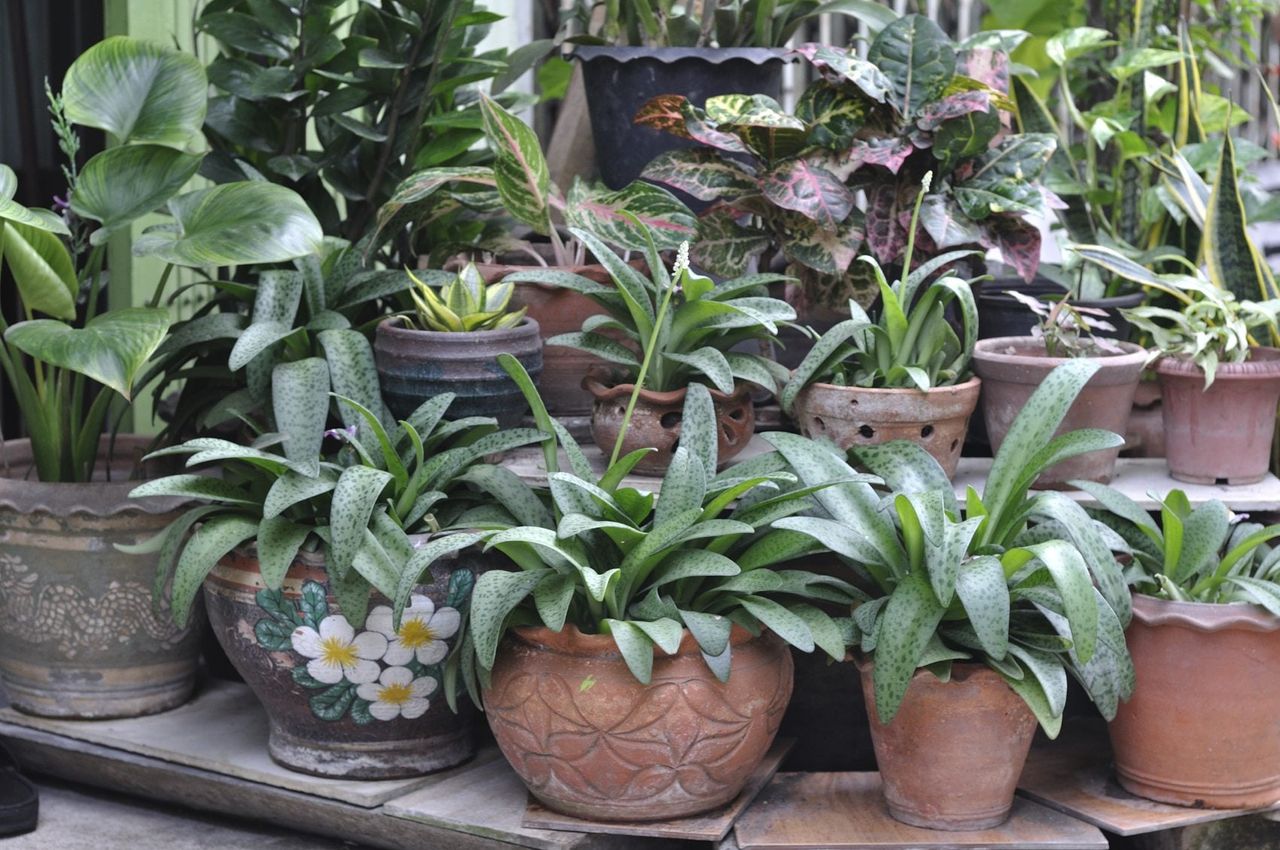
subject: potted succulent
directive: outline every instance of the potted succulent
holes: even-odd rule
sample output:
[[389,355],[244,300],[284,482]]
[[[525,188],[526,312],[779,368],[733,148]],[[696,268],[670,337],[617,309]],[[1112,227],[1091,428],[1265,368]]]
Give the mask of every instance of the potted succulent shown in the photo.
[[[971,414],[977,405],[981,381],[968,373],[977,333],[977,314],[971,283],[945,273],[930,281],[941,266],[967,256],[962,251],[935,257],[909,272],[921,203],[928,190],[929,175],[916,200],[901,279],[890,285],[878,261],[869,255],[860,258],[873,269],[880,293],[879,312],[875,321],[854,301],[849,302],[851,318],[834,326],[818,340],[790,378],[778,399],[784,411],[795,419],[803,435],[830,439],[843,449],[905,439],[922,444],[951,477],[955,473]],[[945,312],[954,304],[961,319],[963,340],[954,332]]]
[[[222,479],[186,473],[150,481],[134,489],[133,496],[178,496],[206,503],[188,509],[145,547],[160,554],[157,587],[171,586],[169,600],[176,624],[185,624],[201,586],[215,637],[269,715],[269,755],[284,767],[317,775],[370,779],[418,775],[464,762],[474,752],[466,717],[451,712],[437,694],[450,641],[456,642],[474,578],[474,564],[438,557],[456,551],[421,536],[460,521],[487,490],[509,484],[503,472],[479,462],[488,455],[541,438],[532,428],[497,431],[493,420],[443,421],[453,395],[437,395],[390,431],[356,401],[343,399],[360,413],[361,426],[331,432],[347,449],[323,456],[314,437],[323,435],[329,406],[323,383],[325,360],[310,358],[276,366],[272,377],[278,402],[296,409],[276,414],[297,430],[260,436],[249,446],[214,438],[197,438],[154,454],[188,456],[188,467],[217,463]],[[391,603],[402,587],[401,572],[434,564],[429,588],[414,581],[403,588],[408,604],[392,624]],[[279,451],[280,443],[316,446],[307,458]]]
[[450,391],[457,398],[449,414],[454,417],[493,416],[504,428],[518,423],[525,409],[519,388],[496,367],[495,356],[503,351],[517,356],[535,380],[542,369],[542,342],[537,321],[526,316],[526,308],[510,309],[514,283],[487,284],[474,264],[469,263],[457,274],[423,272],[429,282],[439,282],[439,292],[412,272],[407,272],[415,285],[411,292],[416,312],[384,320],[377,327],[374,346],[381,389],[392,415],[400,419],[437,394]]
[[[753,384],[775,392],[786,377],[786,370],[760,354],[731,350],[743,343],[775,339],[779,324],[796,318],[789,304],[766,296],[765,285],[786,279],[777,275],[752,275],[717,283],[690,270],[688,243],[682,244],[674,267],[669,275],[651,239],[647,252],[650,276],[643,275],[614,254],[597,236],[585,230],[572,229],[575,238],[588,247],[614,278],[612,288],[564,273],[532,270],[511,275],[507,280],[551,283],[583,293],[601,306],[607,316],[588,318],[580,332],[550,338],[548,346],[568,346],[595,354],[615,365],[613,369],[589,371],[582,383],[595,399],[591,422],[592,437],[602,450],[612,449],[611,464],[624,453],[646,446],[657,450],[640,458],[637,468],[646,472],[665,471],[680,443],[687,386],[695,382],[708,383],[715,406],[719,461],[724,462],[743,450],[754,431],[755,420],[751,389]],[[619,334],[621,341],[605,335],[606,330]]]
[[[297,195],[280,187],[242,183],[178,194],[203,157],[186,150],[199,143],[207,86],[199,62],[169,47],[117,36],[87,49],[69,68],[60,95],[49,95],[55,130],[67,162],[69,208],[62,216],[17,204],[14,172],[0,164],[0,250],[27,321],[1,326],[0,365],[13,392],[29,439],[4,441],[5,471],[0,481],[0,563],[5,571],[0,669],[11,704],[28,712],[55,716],[110,717],[154,713],[182,703],[192,692],[199,649],[198,635],[174,625],[148,604],[154,560],[123,557],[113,544],[131,545],[172,520],[179,503],[172,499],[129,501],[129,480],[153,471],[142,466],[146,438],[106,435],[108,416],[132,398],[144,365],[162,342],[170,324],[167,311],[151,307],[103,306],[105,249],[109,236],[166,203],[173,219],[138,239],[135,250],[160,256],[171,264],[156,286],[158,295],[173,266],[288,260],[318,242],[320,229]],[[80,164],[77,126],[109,131],[118,144]]]
[[1158,522],[1145,510],[1116,490],[1083,482],[1079,485],[1101,503],[1103,519],[1120,533],[1133,559],[1127,573],[1134,588],[1133,617],[1126,635],[1139,683],[1131,700],[1118,711],[1109,728],[1119,784],[1136,795],[1176,805],[1219,808],[1271,807],[1280,796],[1280,782],[1274,768],[1280,758],[1280,737],[1273,722],[1280,711],[1280,692],[1275,677],[1261,673],[1280,660],[1280,549],[1276,548],[1280,525],[1263,526],[1231,512],[1217,499],[1193,507],[1183,491],[1170,491],[1161,503]]
[[[982,407],[986,433],[994,450],[998,451],[1018,414],[1026,407],[1032,394],[1050,372],[1069,359],[1088,359],[1099,367],[1066,414],[1059,430],[1063,433],[1083,428],[1096,428],[1124,435],[1148,352],[1137,344],[1104,338],[1097,334],[1114,330],[1102,309],[1074,305],[1066,297],[1047,303],[1012,289],[1007,294],[1037,318],[1029,336],[997,337],[977,341],[974,353],[974,369],[983,381]],[[1041,488],[1065,488],[1073,478],[1107,483],[1112,477],[1120,446],[1100,451],[1076,456],[1045,469],[1034,485]]]
[[[615,192],[577,180],[565,190],[553,184],[535,131],[494,101],[481,95],[480,109],[486,141],[495,161],[493,166],[423,169],[404,180],[378,214],[377,227],[368,244],[374,245],[388,234],[403,234],[412,221],[415,234],[436,217],[460,206],[478,217],[508,216],[511,220],[500,239],[448,245],[448,251],[488,252],[494,261],[478,265],[487,282],[495,282],[530,265],[608,282],[608,273],[600,266],[587,263],[585,246],[563,235],[561,224],[588,229],[624,251],[643,251],[642,225],[649,226],[660,250],[673,249],[693,234],[695,218],[682,203],[662,188],[637,181]],[[600,311],[595,304],[575,291],[545,284],[519,284],[512,299],[513,306],[526,308],[545,338],[576,330],[588,316]],[[591,410],[591,399],[579,385],[585,370],[601,361],[569,349],[548,350],[540,387],[556,415],[583,415]],[[534,243],[513,238],[510,231],[524,227],[547,243]],[[430,256],[428,263],[444,262],[437,253]]]
[[[856,572],[858,585],[871,593],[853,611],[853,637],[869,713],[873,743],[890,813],[905,823],[943,829],[986,829],[1005,820],[1037,721],[1050,738],[1058,734],[1066,701],[1068,672],[1081,681],[1103,715],[1110,718],[1134,687],[1133,671],[1123,640],[1130,602],[1121,569],[1108,548],[1103,531],[1077,503],[1058,493],[1028,494],[1030,483],[1051,463],[1099,446],[1120,444],[1118,435],[1084,430],[1053,437],[1072,400],[1097,367],[1088,361],[1073,361],[1057,368],[1036,392],[998,453],[981,497],[970,487],[964,505],[956,503],[951,484],[935,460],[918,445],[903,441],[852,449],[859,463],[885,480],[887,491],[865,484],[843,484],[814,492],[819,515],[781,518],[774,527],[803,534],[846,557]],[[847,478],[850,470],[836,451],[783,433],[767,435],[806,486],[819,486]]]
[[[504,365],[521,384],[543,430],[560,436],[543,441],[552,503],[509,495],[504,504],[524,504],[520,522],[461,537],[460,546],[479,540],[520,564],[518,570],[492,569],[478,578],[455,679],[474,691],[503,753],[537,799],[558,811],[593,820],[650,821],[689,816],[723,805],[736,797],[772,742],[793,687],[789,645],[842,658],[845,646],[838,623],[811,602],[822,599],[847,606],[856,591],[844,581],[774,566],[820,548],[793,535],[780,547],[769,523],[805,506],[806,488],[778,494],[778,485],[794,482],[775,455],[753,460],[717,476],[716,420],[710,393],[702,384],[691,384],[683,407],[683,437],[662,483],[661,497],[622,485],[626,475],[652,448],[633,451],[597,476],[572,438],[549,417],[517,362],[503,355]],[[563,450],[571,469],[559,470],[558,451]],[[403,582],[415,581],[414,569],[406,570]]]

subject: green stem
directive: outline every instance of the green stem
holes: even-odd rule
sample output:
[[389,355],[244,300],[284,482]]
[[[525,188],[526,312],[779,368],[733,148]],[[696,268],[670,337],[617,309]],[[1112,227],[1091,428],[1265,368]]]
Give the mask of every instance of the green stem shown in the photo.
[[639,394],[643,388],[652,360],[659,333],[664,322],[665,316],[681,274],[673,274],[658,310],[639,371],[636,378],[633,390],[628,400],[619,432],[610,456],[609,466],[613,465],[618,459]]
[[[101,275],[105,254],[105,244],[93,247],[87,266],[89,289],[84,322],[87,324],[96,314],[99,291],[101,283]],[[69,426],[74,429],[82,420],[85,391],[85,377],[81,374],[76,372],[71,389]]]
[[158,307],[160,303],[164,290],[170,275],[173,271],[174,265],[171,263],[166,265],[155,290],[147,306],[153,308]]

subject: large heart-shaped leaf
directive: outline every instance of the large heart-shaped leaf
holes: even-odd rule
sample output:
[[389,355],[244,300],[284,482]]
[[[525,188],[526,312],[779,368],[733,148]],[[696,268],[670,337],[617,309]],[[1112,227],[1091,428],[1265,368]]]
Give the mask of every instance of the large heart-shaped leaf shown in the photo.
[[905,117],[913,117],[923,105],[942,96],[955,74],[957,58],[955,47],[942,29],[926,16],[916,14],[905,16],[882,30],[869,49],[867,59],[887,76],[892,87],[894,104]]
[[17,179],[11,168],[0,163],[0,221],[5,220],[68,236],[69,232],[62,219],[50,211],[42,209],[29,209],[12,200],[17,191]]
[[105,385],[129,400],[134,379],[147,360],[163,340],[169,325],[169,313],[161,309],[137,307],[117,309],[94,317],[82,328],[73,328],[61,322],[46,319],[17,323],[6,332],[5,340],[37,360],[82,374]]
[[207,82],[202,64],[195,56],[159,44],[121,36],[106,39],[85,51],[70,67],[63,82],[63,95],[67,116],[75,123],[108,131],[120,142],[149,142],[181,149],[199,137],[206,112]]
[[18,287],[22,302],[27,309],[70,321],[75,318],[75,300],[78,288],[73,262],[64,243],[52,233],[13,221],[0,221],[0,258],[6,261]]
[[98,221],[104,226],[92,235],[93,244],[99,244],[113,231],[154,210],[171,198],[197,172],[204,155],[184,153],[161,145],[143,144],[115,147],[97,154],[87,162],[80,175],[70,205],[77,215]]
[[225,184],[184,194],[170,200],[168,206],[176,224],[151,228],[135,241],[134,252],[138,255],[155,255],[168,262],[186,266],[222,266],[279,262],[310,254],[319,249],[323,235],[319,223],[303,199],[290,189],[263,181],[244,181]]

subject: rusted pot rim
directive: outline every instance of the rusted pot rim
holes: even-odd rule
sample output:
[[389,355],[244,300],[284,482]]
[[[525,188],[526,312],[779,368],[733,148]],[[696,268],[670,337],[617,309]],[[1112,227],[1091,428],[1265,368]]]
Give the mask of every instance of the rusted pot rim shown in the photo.
[[[1242,363],[1219,363],[1215,375],[1215,380],[1225,378],[1229,380],[1273,380],[1280,376],[1280,349],[1258,346],[1250,349],[1250,359]],[[1202,380],[1205,372],[1191,360],[1178,357],[1163,357],[1155,364],[1155,370],[1158,374],[1176,377],[1195,377]]]
[[[610,400],[623,397],[629,397],[635,389],[634,383],[626,383],[609,385],[598,370],[589,370],[580,385],[598,400]],[[639,394],[639,398],[650,404],[666,406],[682,403],[688,389],[682,388],[674,391],[657,391],[642,389]],[[713,400],[721,402],[740,402],[749,396],[749,387],[745,382],[737,381],[733,394],[726,394],[712,387],[707,387]]]
[[[134,468],[131,461],[126,468],[112,468],[122,480],[96,481],[80,483],[43,482],[33,478],[16,478],[6,474],[0,464],[0,507],[22,514],[42,513],[62,517],[78,515],[104,518],[128,513],[161,514],[173,511],[192,500],[182,497],[152,497],[133,499],[128,496],[143,480],[129,480]],[[28,438],[0,441],[0,450],[9,455],[10,472],[21,470],[36,475]],[[137,435],[118,435],[115,442],[116,463],[140,453],[151,446],[151,438]],[[106,434],[100,439],[97,474],[101,473],[109,438]]]
[[927,390],[922,390],[917,387],[871,388],[816,382],[810,383],[809,388],[816,388],[835,393],[843,393],[873,396],[891,397],[895,395],[921,395],[938,397],[953,395],[966,395],[978,389],[981,385],[981,380],[975,375],[968,380],[959,384],[932,387]]
[[539,326],[536,320],[528,316],[523,317],[520,323],[510,328],[455,332],[445,332],[422,330],[397,324],[406,317],[400,316],[393,316],[379,323],[376,331],[395,337],[400,337],[406,340],[415,339],[425,342],[447,343],[465,339],[483,339],[492,343],[500,343],[529,336],[531,332],[536,336],[539,332]]
[[[1114,340],[1107,341],[1124,349],[1128,353],[1116,354],[1101,354],[1083,358],[1049,357],[1042,341],[1028,335],[990,338],[978,341],[975,346],[974,359],[1003,364],[1020,364],[1032,358],[1038,364],[1043,364],[1048,372],[1060,365],[1080,359],[1104,361],[1109,365],[1117,367],[1144,363],[1149,355],[1146,349],[1134,343]],[[1015,348],[1010,353],[1007,348]]]
[[[526,645],[558,654],[579,657],[615,656],[621,659],[621,653],[612,636],[603,634],[586,634],[575,625],[570,623],[565,625],[559,633],[542,626],[521,626],[508,631],[512,638]],[[701,652],[699,645],[687,628],[683,629],[681,642],[675,655],[665,655],[655,645],[654,650],[656,657],[668,659]],[[730,646],[736,647],[758,638],[741,626],[734,623],[730,635]],[[762,632],[762,637],[768,632]]]
[[1264,632],[1280,631],[1280,619],[1261,606],[1250,603],[1212,603],[1173,601],[1142,594],[1133,593],[1133,619],[1147,626],[1169,626],[1182,627],[1203,632],[1215,632],[1229,630]]

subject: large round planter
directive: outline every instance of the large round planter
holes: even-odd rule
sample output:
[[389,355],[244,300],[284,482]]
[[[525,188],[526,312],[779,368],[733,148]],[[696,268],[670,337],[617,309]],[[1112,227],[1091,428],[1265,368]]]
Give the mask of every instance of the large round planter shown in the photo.
[[1278,402],[1280,398],[1280,349],[1260,347],[1251,349],[1249,360],[1243,363],[1223,363],[1218,366],[1213,384],[1205,390],[1203,371],[1189,361],[1165,357],[1155,366],[1161,385],[1166,457],[1171,476],[1181,481],[1210,484],[1246,484],[1260,481],[1268,472]]
[[771,633],[755,638],[736,625],[731,635],[732,667],[728,682],[720,683],[707,667],[693,638],[687,632],[675,656],[656,652],[649,686],[635,680],[610,636],[583,634],[571,625],[557,633],[541,627],[513,629],[500,646],[488,688],[483,694],[486,718],[504,755],[535,797],[549,807],[572,816],[601,821],[651,821],[687,817],[722,806],[735,798],[770,747],[792,692],[793,665],[787,645]]
[[[149,446],[147,437],[118,436],[110,465],[112,478],[84,484],[37,482],[28,440],[9,440],[0,445],[6,468],[0,483],[0,673],[10,704],[22,711],[43,716],[92,719],[138,716],[167,710],[185,702],[193,692],[204,618],[198,606],[187,629],[174,626],[168,607],[152,608],[152,590],[157,568],[157,555],[128,555],[116,550],[116,544],[133,545],[155,536],[180,514],[179,499],[128,499],[137,482],[129,475]],[[99,477],[104,479],[108,456],[103,450],[98,463]]]
[[782,69],[787,61],[786,49],[760,48],[669,48],[578,46],[572,54],[583,63],[583,79],[599,170],[605,184],[616,191],[636,179],[653,158],[666,151],[700,145],[667,133],[632,124],[636,114],[653,96],[679,93],[701,107],[709,97],[732,93],[764,94],[776,99],[780,98]]
[[375,591],[366,622],[356,630],[340,612],[332,594],[327,591],[328,576],[319,555],[302,552],[290,568],[279,591],[266,590],[254,551],[244,547],[221,559],[204,583],[204,597],[214,633],[234,666],[262,703],[269,721],[268,751],[273,760],[290,769],[309,774],[350,779],[385,779],[410,777],[454,766],[472,756],[471,707],[460,700],[461,714],[450,711],[441,688],[444,653],[456,642],[460,616],[468,606],[475,575],[465,559],[442,559],[431,568],[432,582],[418,589],[397,633],[392,627],[389,603]]
[[1280,679],[1280,618],[1254,605],[1175,602],[1134,594],[1132,620],[1125,634],[1136,672],[1136,689],[1130,701],[1121,704],[1109,728],[1118,780],[1132,794],[1177,805],[1219,808],[1253,808],[1270,806],[1280,800]]
[[945,683],[925,669],[915,672],[897,714],[888,726],[880,722],[875,706],[872,662],[858,660],[871,734],[888,810],[895,819],[911,825],[944,830],[978,830],[996,827],[1008,818],[1015,790],[1035,732],[1036,719],[1023,700],[991,669],[982,664],[954,663],[950,681]]
[[962,384],[921,391],[914,389],[873,389],[818,383],[810,384],[797,395],[795,404],[797,423],[802,434],[809,437],[830,439],[843,449],[878,444],[901,439],[917,443],[936,459],[950,478],[955,474],[971,416],[978,402],[982,382],[976,376]]
[[[636,465],[637,472],[661,475],[667,468],[678,446],[686,389],[662,392],[642,390],[637,400],[622,447],[621,455],[646,447],[657,448]],[[755,413],[749,385],[739,382],[731,396],[710,388],[717,422],[718,461],[721,466],[744,449],[754,432]],[[607,457],[611,452],[621,429],[627,405],[635,384],[608,384],[602,372],[588,373],[582,384],[594,398],[591,428],[593,441]]]
[[508,353],[516,357],[536,383],[542,370],[542,342],[537,321],[526,317],[515,328],[459,333],[425,331],[400,325],[397,319],[388,319],[378,325],[375,337],[375,356],[383,398],[392,414],[399,419],[406,419],[424,402],[442,393],[452,392],[457,395],[446,414],[449,419],[477,416],[495,417],[502,428],[516,426],[528,408],[521,391],[496,361],[497,354]]
[[[1043,342],[1031,337],[1003,337],[978,341],[974,354],[974,370],[982,379],[982,406],[984,420],[993,451],[998,451],[1015,419],[1033,393],[1053,369],[1070,360],[1046,356]],[[1055,435],[1083,428],[1101,428],[1124,436],[1147,352],[1138,345],[1125,342],[1113,342],[1126,353],[1090,359],[1100,366],[1072,403]],[[1082,454],[1049,467],[1034,483],[1040,489],[1065,488],[1069,481],[1078,479],[1106,483],[1111,480],[1120,448]]]
[[[1039,319],[1023,304],[1006,293],[1012,290],[1044,300],[1061,298],[1064,293],[1063,287],[1044,277],[1038,276],[1029,284],[1019,278],[1000,278],[982,283],[977,298],[979,317],[979,339],[1012,336],[1028,336]],[[1145,297],[1142,291],[1123,295],[1093,300],[1071,300],[1074,306],[1100,309],[1106,312],[1106,321],[1113,325],[1115,331],[1100,331],[1097,336],[1125,340],[1130,337],[1131,325],[1119,310],[1139,306]]]

